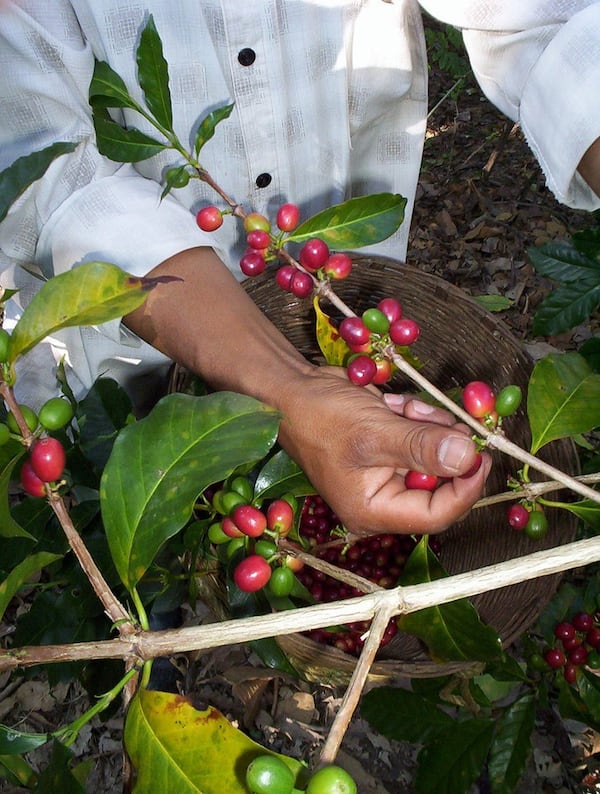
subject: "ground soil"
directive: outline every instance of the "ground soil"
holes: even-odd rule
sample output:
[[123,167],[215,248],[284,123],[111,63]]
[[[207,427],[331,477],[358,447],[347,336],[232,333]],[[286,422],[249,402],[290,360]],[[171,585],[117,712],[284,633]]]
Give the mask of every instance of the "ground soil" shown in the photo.
[[[560,206],[548,191],[539,168],[518,129],[491,106],[468,76],[448,95],[457,78],[435,67],[431,72],[431,114],[407,260],[412,264],[454,283],[472,295],[495,294],[511,298],[512,305],[502,316],[513,333],[534,354],[547,352],[549,346],[562,350],[571,349],[596,330],[595,321],[556,339],[534,339],[530,332],[533,313],[551,286],[536,274],[528,260],[527,248],[593,225],[592,216]],[[331,686],[300,683],[266,669],[247,647],[233,647],[179,660],[183,688],[198,705],[210,703],[264,744],[296,757],[310,758],[322,744],[343,692]],[[338,761],[356,776],[361,794],[411,794],[416,747],[388,740],[372,731],[358,716],[349,729]],[[599,749],[597,737],[577,724],[549,722],[538,726],[534,755],[520,794],[584,791],[577,785],[583,765]],[[10,682],[0,677],[0,722],[35,731],[52,730],[80,713],[86,701],[77,685],[60,685],[49,692],[44,679]],[[106,721],[95,720],[83,730],[72,749],[79,758],[92,758],[95,766],[88,780],[88,790],[104,794],[121,792],[121,716],[118,712]],[[18,791],[0,783],[0,791]],[[43,765],[43,753],[38,753],[37,762]]]

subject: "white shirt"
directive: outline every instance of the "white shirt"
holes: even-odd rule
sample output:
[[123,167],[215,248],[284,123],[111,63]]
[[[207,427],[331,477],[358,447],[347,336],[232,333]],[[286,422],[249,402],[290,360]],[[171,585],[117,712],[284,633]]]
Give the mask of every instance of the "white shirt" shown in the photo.
[[[0,9],[0,171],[20,156],[62,139],[80,142],[75,151],[56,160],[43,178],[23,195],[0,226],[1,285],[22,287],[18,297],[7,305],[7,328],[40,285],[17,264],[33,263],[48,277],[85,260],[106,260],[140,276],[174,253],[196,245],[212,245],[234,273],[244,244],[233,220],[211,235],[199,231],[193,215],[201,206],[219,201],[209,187],[195,180],[160,203],[161,174],[179,161],[172,151],[135,165],[119,165],[100,156],[96,150],[87,96],[95,58],[107,61],[125,80],[132,95],[142,100],[136,81],[135,50],[148,13],[153,15],[168,63],[176,132],[185,143],[205,112],[234,101],[235,109],[202,151],[201,162],[227,192],[246,207],[273,216],[281,202],[299,203],[304,217],[350,196],[385,191],[403,194],[408,200],[406,218],[397,235],[368,250],[403,261],[420,165],[427,110],[427,66],[419,4],[414,0],[254,0],[244,3],[221,0],[3,0]],[[575,172],[581,156],[600,133],[600,3],[589,0],[486,0],[425,0],[420,5],[436,16],[463,29],[475,72],[489,98],[521,125],[557,198],[570,206],[597,210],[600,201]],[[75,393],[82,394],[100,373],[122,381],[168,362],[115,321],[95,329],[68,329],[57,334],[20,364],[18,385],[31,402],[45,399],[44,382],[53,392],[53,374],[41,379],[51,361],[65,354],[73,370],[68,376]],[[126,111],[125,122],[156,135],[138,115]]]

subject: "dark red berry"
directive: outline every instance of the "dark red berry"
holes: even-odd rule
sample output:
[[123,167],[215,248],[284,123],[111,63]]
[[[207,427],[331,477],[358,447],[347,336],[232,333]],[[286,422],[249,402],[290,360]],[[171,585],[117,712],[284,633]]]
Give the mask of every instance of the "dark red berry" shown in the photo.
[[58,439],[51,437],[45,437],[36,441],[32,446],[30,452],[30,459],[31,467],[36,475],[43,482],[53,482],[60,479],[64,471],[66,460],[66,456],[64,448],[62,444]]
[[283,265],[276,271],[275,279],[278,286],[286,291],[290,291],[292,278],[297,271],[297,269],[292,265]]
[[572,622],[574,626],[578,631],[587,632],[593,627],[594,623],[594,619],[592,615],[586,612],[579,612],[572,617]]
[[368,356],[362,355],[358,355],[350,361],[347,368],[347,372],[349,380],[356,385],[365,386],[372,382],[377,372],[377,366],[374,360]]
[[523,504],[518,503],[510,506],[507,512],[507,517],[508,523],[513,529],[520,530],[524,529],[528,522],[530,513]]
[[297,298],[304,298],[310,296],[313,290],[313,283],[312,279],[308,274],[298,270],[295,270],[290,282],[290,290]]
[[329,249],[325,242],[319,238],[312,238],[305,243],[300,250],[299,255],[299,261],[305,269],[312,272],[316,271],[324,266],[329,256]]
[[568,662],[572,664],[577,665],[584,664],[587,659],[588,653],[586,649],[583,645],[579,645],[569,651],[568,656]]
[[439,480],[438,476],[412,470],[409,470],[405,476],[405,484],[407,489],[412,490],[414,489],[432,491],[437,487]]
[[387,318],[390,325],[398,320],[402,319],[402,308],[400,303],[396,299],[389,297],[383,299],[377,304],[377,308],[384,313]]
[[596,649],[600,649],[600,628],[594,625],[592,628],[590,628],[586,635],[586,641],[592,648]]
[[561,621],[555,626],[554,633],[555,637],[560,640],[564,642],[570,640],[574,638],[576,634],[576,630],[574,625],[567,621]]
[[270,243],[270,237],[269,233],[261,229],[256,229],[251,231],[247,235],[247,243],[250,248],[258,250],[263,250],[269,247]]
[[546,662],[551,668],[556,669],[563,667],[566,663],[566,657],[564,652],[559,648],[549,648],[544,655],[544,657]]
[[245,276],[250,277],[254,277],[259,275],[265,270],[266,264],[264,256],[258,251],[247,251],[242,257],[240,261],[240,269]]
[[342,339],[350,345],[357,346],[361,346],[369,343],[370,337],[370,331],[364,323],[362,319],[358,317],[346,317],[341,322],[339,328],[339,332]]
[[401,346],[407,346],[413,344],[418,338],[420,334],[420,329],[417,322],[408,318],[402,318],[390,324],[389,333],[390,338],[394,344]]
[[576,682],[577,675],[578,665],[571,663],[567,663],[564,668],[563,673],[564,680],[568,683],[572,684]]

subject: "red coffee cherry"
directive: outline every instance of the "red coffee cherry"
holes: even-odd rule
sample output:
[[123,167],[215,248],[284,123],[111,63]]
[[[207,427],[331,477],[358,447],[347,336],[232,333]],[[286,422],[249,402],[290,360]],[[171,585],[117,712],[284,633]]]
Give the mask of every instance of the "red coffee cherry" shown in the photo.
[[215,206],[203,207],[197,214],[196,221],[201,230],[208,232],[212,232],[219,228],[223,222],[223,216],[221,211]]
[[240,269],[245,276],[250,277],[254,277],[259,275],[265,270],[266,264],[264,256],[258,251],[247,251],[242,257],[240,261]]
[[312,238],[305,243],[300,250],[299,255],[300,264],[307,270],[311,272],[315,272],[324,266],[330,254],[329,249],[325,242],[319,238]]
[[366,386],[372,382],[377,372],[377,366],[374,360],[368,356],[364,355],[358,355],[349,362],[347,369],[348,377],[352,383],[362,386]]
[[51,437],[45,437],[36,441],[32,446],[30,452],[30,461],[32,469],[42,482],[53,482],[60,479],[64,471],[66,460],[66,454],[64,448],[58,439]]
[[386,316],[390,325],[395,322],[401,319],[403,314],[402,307],[398,300],[390,297],[382,299],[377,305],[377,308]]
[[432,491],[437,487],[439,480],[438,476],[412,470],[409,470],[405,476],[405,484],[407,489],[412,490],[414,489]]
[[293,525],[294,517],[294,511],[289,502],[284,499],[276,499],[268,506],[266,514],[267,527],[270,531],[278,533],[280,537],[286,537],[289,533]]
[[507,512],[507,519],[509,524],[513,529],[520,530],[524,529],[528,522],[530,514],[523,504],[518,503],[510,506]]
[[248,504],[244,504],[235,508],[231,516],[234,523],[241,532],[250,537],[260,537],[264,532],[267,526],[267,519],[264,513],[255,506]]
[[491,387],[486,383],[482,381],[472,381],[465,386],[462,392],[462,400],[464,408],[469,414],[475,418],[482,418],[489,414],[494,410],[495,404],[495,395]]
[[330,278],[336,280],[341,280],[347,278],[352,269],[352,261],[349,255],[342,253],[334,253],[329,256],[324,266],[324,273]]
[[46,496],[45,486],[41,479],[34,472],[29,461],[24,461],[21,471],[21,484],[25,492],[31,496],[38,498],[42,498]]
[[290,290],[297,298],[304,298],[310,296],[313,290],[313,283],[312,279],[308,274],[298,270],[295,270],[290,281]]
[[256,229],[251,231],[247,235],[247,243],[250,248],[263,251],[269,247],[271,241],[269,233],[261,229]]
[[292,278],[297,271],[297,269],[292,265],[282,265],[277,271],[275,277],[276,282],[279,287],[286,291],[290,291]]
[[297,227],[300,217],[300,211],[298,206],[292,203],[287,203],[282,205],[281,205],[277,213],[276,220],[277,225],[280,230],[286,232],[291,232]]
[[361,346],[370,342],[370,331],[360,317],[346,317],[340,322],[339,331],[341,337],[347,344],[355,346]]
[[402,346],[408,346],[414,343],[418,338],[420,334],[420,329],[417,322],[408,318],[402,318],[391,323],[389,331],[390,338],[394,344]]
[[234,581],[238,588],[245,592],[255,592],[265,586],[268,582],[271,576],[271,568],[268,562],[261,555],[252,554],[241,561],[236,567],[233,575]]
[[546,662],[551,668],[556,669],[563,667],[566,663],[566,657],[564,653],[561,649],[557,648],[549,648],[544,655]]

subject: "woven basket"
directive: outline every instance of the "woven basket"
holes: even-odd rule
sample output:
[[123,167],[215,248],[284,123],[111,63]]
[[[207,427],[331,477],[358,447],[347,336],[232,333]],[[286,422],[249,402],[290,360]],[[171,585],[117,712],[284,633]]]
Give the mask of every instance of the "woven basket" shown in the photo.
[[[357,256],[349,278],[335,285],[337,294],[358,314],[388,295],[401,301],[405,315],[414,318],[421,326],[421,336],[411,348],[423,366],[421,373],[444,391],[459,389],[472,379],[488,381],[496,390],[513,382],[526,389],[533,363],[504,324],[461,290],[436,277],[389,259]],[[440,560],[450,574],[464,572],[573,541],[577,520],[565,511],[548,511],[549,531],[542,540],[532,541],[523,533],[510,530],[506,522],[506,503],[471,511],[467,518],[441,535]],[[496,629],[506,647],[532,626],[558,586],[561,576],[556,574],[488,592],[472,599],[482,619]],[[244,282],[246,291],[269,318],[310,361],[324,362],[316,341],[311,299],[298,299],[275,286],[272,272]],[[466,671],[477,666],[461,663],[436,664],[430,660],[420,643],[409,635],[399,635],[385,649],[385,656],[371,670],[372,679],[382,680],[398,677],[425,677]],[[308,679],[346,683],[357,661],[340,651],[316,643],[298,634],[279,639],[282,647]],[[563,471],[573,474],[579,472],[576,454],[571,440],[550,443],[539,456]],[[507,476],[517,471],[517,462],[494,452],[494,465],[487,483],[487,493],[492,494],[506,490]],[[527,449],[530,439],[528,421],[522,409],[504,423],[512,440]],[[394,391],[416,391],[399,373],[389,386]],[[335,310],[323,303],[324,311],[333,315]]]

